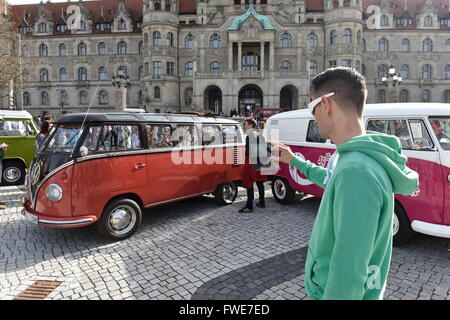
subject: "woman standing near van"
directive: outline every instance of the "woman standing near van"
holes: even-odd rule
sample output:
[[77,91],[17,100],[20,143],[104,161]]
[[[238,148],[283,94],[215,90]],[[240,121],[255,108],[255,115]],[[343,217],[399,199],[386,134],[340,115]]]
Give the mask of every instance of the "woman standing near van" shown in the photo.
[[48,134],[50,130],[50,122],[48,121],[43,121],[41,127],[41,129],[36,139],[36,145],[38,149],[45,139],[45,138]]
[[243,186],[247,189],[247,201],[246,206],[238,211],[241,213],[253,212],[254,189],[253,184],[256,182],[259,194],[259,201],[256,205],[261,208],[265,208],[264,187],[264,181],[267,181],[267,176],[261,175],[260,171],[255,170],[253,166],[257,164],[258,154],[258,144],[261,138],[256,129],[257,123],[252,119],[244,120],[244,127],[247,135],[246,139],[245,162],[242,179]]

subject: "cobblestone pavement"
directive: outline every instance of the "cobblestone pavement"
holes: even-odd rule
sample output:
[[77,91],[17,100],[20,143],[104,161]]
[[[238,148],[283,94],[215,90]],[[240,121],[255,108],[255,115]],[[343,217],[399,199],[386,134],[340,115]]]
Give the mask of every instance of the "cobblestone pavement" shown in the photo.
[[[62,281],[61,285],[49,295],[46,299],[253,299],[257,300],[274,299],[307,299],[303,284],[304,259],[310,234],[320,200],[310,197],[289,206],[283,206],[274,201],[268,188],[267,193],[266,209],[255,208],[254,213],[240,214],[236,212],[244,205],[243,189],[234,205],[220,207],[215,204],[210,197],[204,196],[148,210],[144,216],[143,223],[138,233],[126,240],[119,242],[109,242],[102,239],[92,226],[78,229],[52,229],[35,226],[25,221],[21,214],[19,200],[23,193],[23,187],[1,187],[0,192],[0,201],[7,201],[8,209],[0,211],[0,299],[11,299],[37,280]],[[450,240],[419,235],[410,244],[394,249],[391,269],[385,299],[450,299]]]

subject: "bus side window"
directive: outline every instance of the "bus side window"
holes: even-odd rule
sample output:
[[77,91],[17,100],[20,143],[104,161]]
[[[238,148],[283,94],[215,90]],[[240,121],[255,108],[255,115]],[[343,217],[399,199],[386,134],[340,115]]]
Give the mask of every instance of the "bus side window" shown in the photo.
[[121,151],[141,149],[141,140],[139,136],[139,125],[105,125],[102,133],[102,137],[99,146],[99,151]]
[[215,125],[203,125],[202,132],[203,137],[202,138],[203,145],[219,145],[223,144],[222,137],[222,133],[219,126]]
[[387,134],[388,125],[388,121],[386,120],[371,120],[368,122],[367,129],[367,130],[372,131],[378,132],[380,133]]
[[327,140],[321,137],[319,127],[316,125],[314,120],[311,120],[308,125],[308,129],[306,139],[307,143],[308,142],[325,143],[326,141]]
[[413,142],[412,148],[415,150],[426,150],[430,151],[433,147],[434,146],[431,138],[427,130],[423,121],[421,120],[416,119],[414,120],[408,120],[410,126]]
[[172,130],[170,125],[154,124],[149,124],[146,128],[148,140],[149,147],[150,149],[169,148],[173,147],[172,134]]
[[186,125],[182,124],[184,125],[177,125],[177,127],[174,131],[172,135],[173,139],[173,143],[175,147],[189,147],[194,146],[196,138],[194,127],[193,125]]
[[101,136],[102,126],[93,126],[89,128],[89,129],[82,146],[80,148],[80,152],[84,146],[87,150],[88,154],[92,154],[96,152],[100,146],[99,147],[99,143],[101,140]]
[[234,125],[223,125],[222,128],[222,132],[223,140],[225,144],[232,144],[239,143],[238,128]]

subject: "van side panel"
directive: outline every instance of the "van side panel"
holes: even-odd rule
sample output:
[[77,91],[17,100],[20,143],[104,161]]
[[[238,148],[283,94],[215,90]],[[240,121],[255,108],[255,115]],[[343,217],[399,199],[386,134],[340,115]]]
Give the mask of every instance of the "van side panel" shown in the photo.
[[446,150],[441,152],[442,175],[444,188],[444,207],[443,224],[449,226],[450,226],[450,150]]
[[408,158],[407,166],[419,174],[419,187],[409,196],[396,195],[396,197],[403,206],[411,222],[417,220],[430,223],[439,224],[443,223],[444,192],[442,174],[442,167],[440,164],[439,153],[432,151],[420,151],[404,150],[403,152]]
[[[323,193],[323,189],[309,181],[305,176],[301,174],[299,170],[289,165],[284,164],[280,164],[281,171],[278,175],[287,179],[294,190],[316,196],[321,197]],[[290,145],[291,149],[296,156],[309,161],[319,166],[326,167],[331,156],[335,151],[335,149],[329,148],[309,147],[311,146],[298,146]]]

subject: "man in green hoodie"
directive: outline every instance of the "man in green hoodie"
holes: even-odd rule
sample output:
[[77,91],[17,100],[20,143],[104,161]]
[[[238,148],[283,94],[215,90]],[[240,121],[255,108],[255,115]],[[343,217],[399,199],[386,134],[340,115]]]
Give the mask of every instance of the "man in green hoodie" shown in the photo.
[[279,148],[280,156],[279,161],[288,163],[299,169],[310,181],[325,189],[313,229],[309,245],[305,269],[305,286],[308,296],[313,299],[382,299],[386,284],[391,260],[392,246],[392,231],[395,193],[407,195],[413,192],[418,186],[418,174],[405,166],[407,159],[401,152],[401,145],[398,138],[365,130],[362,116],[367,94],[365,79],[357,72],[349,68],[338,67],[328,70],[316,76],[312,81],[312,101],[308,106],[314,116],[323,138],[329,138],[337,146],[337,150],[329,160],[327,169],[295,157],[290,148],[282,144],[275,144],[275,148]]

